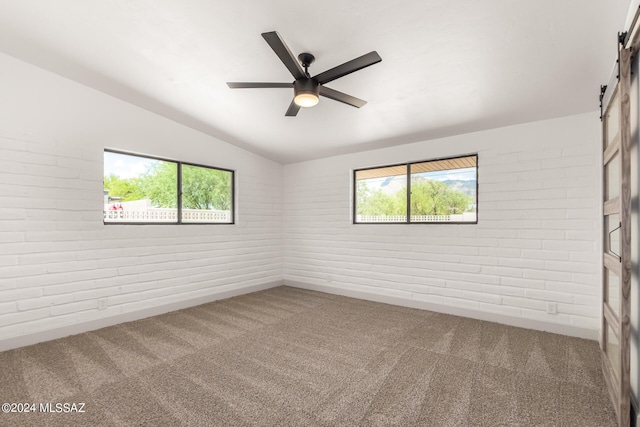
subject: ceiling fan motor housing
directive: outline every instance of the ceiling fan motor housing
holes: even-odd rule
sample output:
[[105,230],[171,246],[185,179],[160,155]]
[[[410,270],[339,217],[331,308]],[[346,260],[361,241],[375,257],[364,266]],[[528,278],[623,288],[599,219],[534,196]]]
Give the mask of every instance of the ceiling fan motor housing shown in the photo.
[[307,93],[312,94],[319,95],[319,86],[318,82],[313,79],[309,78],[310,79],[299,79],[294,82],[294,90],[296,94],[303,93]]

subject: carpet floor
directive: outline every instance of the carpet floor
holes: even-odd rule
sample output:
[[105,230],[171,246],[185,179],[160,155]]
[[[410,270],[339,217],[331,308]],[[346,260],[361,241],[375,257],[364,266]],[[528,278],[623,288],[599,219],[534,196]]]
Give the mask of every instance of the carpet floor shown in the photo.
[[[48,342],[0,353],[0,402],[36,403],[36,412],[0,414],[0,425],[103,426],[173,426],[177,425],[222,426],[615,426],[615,417],[602,376],[597,342],[437,313],[394,306],[288,287],[279,287]],[[56,404],[84,403],[83,412],[64,413],[65,406]],[[49,402],[49,410],[38,407]]]

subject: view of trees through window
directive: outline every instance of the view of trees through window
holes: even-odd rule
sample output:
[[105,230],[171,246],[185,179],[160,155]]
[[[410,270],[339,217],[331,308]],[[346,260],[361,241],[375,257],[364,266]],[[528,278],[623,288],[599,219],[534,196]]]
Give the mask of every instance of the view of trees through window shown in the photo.
[[[232,207],[233,203],[232,191],[233,171],[224,170],[109,151],[104,151],[104,223],[129,223],[233,223]],[[178,181],[180,173],[182,188],[181,200],[178,193]]]
[[451,223],[468,222],[477,222],[477,155],[469,156],[359,170],[355,171],[355,223],[365,223],[410,222],[414,223],[435,222]]

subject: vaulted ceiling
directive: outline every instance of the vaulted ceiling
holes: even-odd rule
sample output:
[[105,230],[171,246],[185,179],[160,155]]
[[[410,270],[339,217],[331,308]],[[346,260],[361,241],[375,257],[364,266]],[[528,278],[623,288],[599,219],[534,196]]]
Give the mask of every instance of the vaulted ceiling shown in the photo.
[[[617,31],[622,31],[631,0],[548,0],[526,1],[502,0],[412,0],[392,2],[385,0],[326,0],[319,2],[272,0],[215,1],[209,0],[55,0],[7,0],[0,2],[0,51],[57,73],[274,160],[287,163],[367,149],[416,142],[445,136],[597,110],[599,85],[607,82],[615,60]],[[329,83],[329,87],[369,101],[360,110],[322,97],[318,106],[301,110],[297,117],[284,117],[293,95],[292,89],[228,89],[226,81],[257,81],[290,82],[294,80],[260,33],[277,30],[294,54],[309,52],[317,57],[309,72],[313,75],[376,49],[383,61]]]

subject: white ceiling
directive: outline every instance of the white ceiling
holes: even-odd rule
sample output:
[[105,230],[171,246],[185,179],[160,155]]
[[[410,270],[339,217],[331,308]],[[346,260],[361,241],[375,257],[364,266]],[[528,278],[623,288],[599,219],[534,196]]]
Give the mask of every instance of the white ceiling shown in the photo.
[[[615,59],[616,33],[622,30],[631,0],[404,0],[326,0],[318,2],[275,0],[55,0],[1,0],[0,5],[0,50],[279,162],[287,163],[373,148],[402,144],[497,127],[597,110],[599,85],[607,82]],[[306,50],[317,57],[309,72],[314,75],[375,49],[383,61],[326,85],[368,101],[360,110],[323,97],[317,107],[301,110],[297,117],[284,117],[292,97],[291,89],[228,89],[226,81],[259,81],[290,82],[294,80],[260,34],[276,29],[295,55]]]

